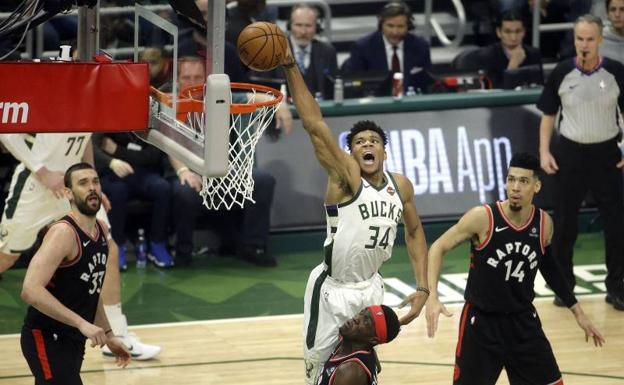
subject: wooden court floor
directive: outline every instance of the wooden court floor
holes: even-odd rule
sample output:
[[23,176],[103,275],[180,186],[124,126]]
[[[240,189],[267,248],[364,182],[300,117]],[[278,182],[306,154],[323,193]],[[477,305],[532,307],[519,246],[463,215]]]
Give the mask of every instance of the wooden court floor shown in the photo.
[[[301,333],[302,315],[282,316],[155,325],[132,328],[135,332],[146,340],[163,345],[164,350],[158,360],[131,363],[126,369],[118,369],[95,349],[87,348],[82,377],[85,384],[98,385],[134,385],[155,384],[159,385],[232,384],[242,385],[261,384],[302,384],[303,371]],[[617,312],[605,303],[603,294],[580,297],[585,311],[604,334],[608,343],[602,348],[596,348],[585,341],[581,330],[568,310],[553,307],[550,299],[537,300],[536,305],[562,371],[566,385],[624,384],[624,313]],[[424,316],[402,330],[397,340],[378,349],[383,370],[379,377],[379,384],[421,384],[426,385],[451,384],[452,366],[461,306],[451,304],[450,309],[454,314],[452,318],[442,320],[438,334],[433,340],[426,337]],[[32,385],[33,380],[21,354],[18,335],[0,336],[0,385]],[[508,384],[503,372],[497,384]]]

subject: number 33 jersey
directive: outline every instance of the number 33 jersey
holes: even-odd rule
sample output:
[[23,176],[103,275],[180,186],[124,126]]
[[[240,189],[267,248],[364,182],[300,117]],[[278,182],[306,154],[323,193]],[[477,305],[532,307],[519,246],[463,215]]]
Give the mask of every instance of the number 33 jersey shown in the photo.
[[[67,215],[54,224],[64,223],[70,226],[75,231],[78,253],[74,256],[70,256],[60,264],[46,287],[49,292],[66,307],[73,311],[89,322],[93,323],[102,287],[104,281],[108,256],[108,245],[105,233],[99,221],[96,222],[96,235],[90,235],[81,229],[71,215]],[[55,320],[29,305],[24,325],[32,329],[40,329],[62,333],[71,338],[80,339],[85,338],[78,329]]]
[[501,313],[512,313],[530,309],[535,295],[534,288],[534,281],[540,261],[544,258],[545,247],[543,229],[545,217],[543,210],[532,207],[530,216],[525,224],[519,227],[515,226],[505,215],[500,201],[485,206],[489,219],[489,226],[487,238],[479,245],[471,244],[470,267],[465,296],[466,301],[471,303],[483,311]]
[[368,279],[376,273],[383,262],[390,258],[397,231],[397,224],[402,221],[403,207],[397,186],[390,173],[384,172],[385,183],[379,187],[374,186],[362,178],[359,190],[351,200],[337,205],[326,205],[327,237],[324,244],[325,250],[325,263],[332,278],[344,282],[360,282]]

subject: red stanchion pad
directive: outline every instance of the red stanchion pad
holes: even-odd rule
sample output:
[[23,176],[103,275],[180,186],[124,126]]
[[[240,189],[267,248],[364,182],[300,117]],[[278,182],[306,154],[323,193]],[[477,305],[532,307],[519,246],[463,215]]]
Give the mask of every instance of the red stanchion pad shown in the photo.
[[104,132],[144,130],[148,129],[149,109],[149,72],[147,63],[89,62],[74,63],[70,62],[0,62],[0,133],[49,132]]

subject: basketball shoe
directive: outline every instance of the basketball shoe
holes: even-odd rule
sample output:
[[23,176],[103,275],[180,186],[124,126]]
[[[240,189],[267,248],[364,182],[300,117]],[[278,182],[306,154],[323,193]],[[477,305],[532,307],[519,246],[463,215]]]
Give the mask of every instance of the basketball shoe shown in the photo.
[[166,248],[165,243],[160,243],[150,242],[150,250],[147,256],[149,260],[153,262],[157,267],[164,268],[169,268],[174,266],[173,258]]
[[[160,346],[151,345],[143,343],[140,340],[134,333],[130,332],[124,336],[119,336],[124,344],[128,349],[131,355],[132,359],[137,361],[148,360],[155,358],[162,350]],[[102,355],[109,357],[113,357],[114,355],[106,345],[102,349]]]

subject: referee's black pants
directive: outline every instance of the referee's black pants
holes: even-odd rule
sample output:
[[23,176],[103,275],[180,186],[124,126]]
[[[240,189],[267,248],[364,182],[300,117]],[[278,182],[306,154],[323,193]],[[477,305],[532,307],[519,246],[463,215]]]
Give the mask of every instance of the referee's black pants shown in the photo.
[[561,266],[567,282],[574,288],[575,278],[573,271],[573,249],[578,233],[578,211],[588,191],[591,190],[597,202],[604,228],[605,250],[605,261],[607,269],[606,286],[608,293],[620,296],[624,295],[624,221],[624,195],[622,170],[615,167],[622,157],[616,138],[595,144],[580,144],[561,136],[554,148],[554,155],[560,170],[555,174],[556,190],[554,220],[553,251]]

